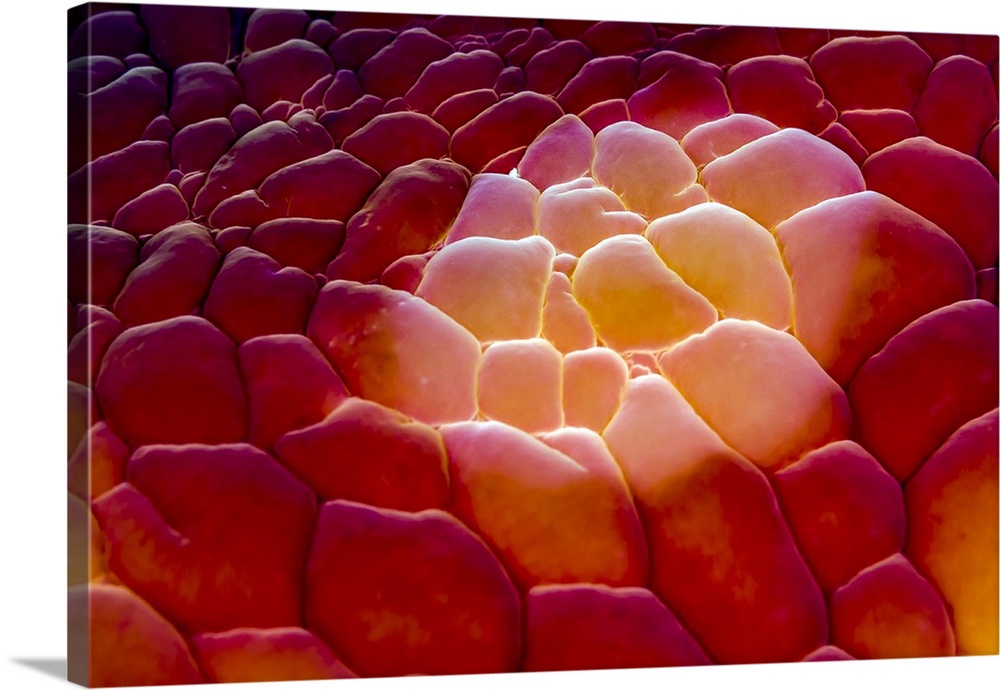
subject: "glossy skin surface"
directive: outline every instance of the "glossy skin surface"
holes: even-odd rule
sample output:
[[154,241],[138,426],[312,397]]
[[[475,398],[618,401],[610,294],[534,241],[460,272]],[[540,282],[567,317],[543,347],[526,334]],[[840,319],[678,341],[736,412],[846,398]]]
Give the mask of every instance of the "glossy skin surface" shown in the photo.
[[[783,662],[997,653],[997,49],[975,38],[754,28],[212,8],[147,7],[71,17],[68,269],[69,482],[71,626],[91,626],[90,674],[98,686]],[[90,132],[73,117],[90,108]]]

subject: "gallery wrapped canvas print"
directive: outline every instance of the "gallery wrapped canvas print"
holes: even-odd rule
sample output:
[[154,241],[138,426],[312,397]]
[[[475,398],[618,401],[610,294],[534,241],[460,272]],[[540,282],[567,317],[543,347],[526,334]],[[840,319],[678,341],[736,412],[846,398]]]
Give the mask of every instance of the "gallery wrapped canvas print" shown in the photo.
[[989,35],[365,12],[361,2],[340,10],[96,3],[68,10],[68,106],[69,676],[87,686],[158,685],[968,656],[998,654],[998,37]]

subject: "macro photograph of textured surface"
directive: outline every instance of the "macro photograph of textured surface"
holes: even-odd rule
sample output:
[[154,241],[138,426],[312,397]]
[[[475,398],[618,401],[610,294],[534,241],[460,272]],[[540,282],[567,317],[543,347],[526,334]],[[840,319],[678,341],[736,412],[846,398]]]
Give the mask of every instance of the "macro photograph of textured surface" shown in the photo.
[[67,279],[69,680],[104,687],[894,659],[998,655],[998,37],[993,35],[377,13],[354,1],[338,11],[96,3],[68,9],[67,17]]

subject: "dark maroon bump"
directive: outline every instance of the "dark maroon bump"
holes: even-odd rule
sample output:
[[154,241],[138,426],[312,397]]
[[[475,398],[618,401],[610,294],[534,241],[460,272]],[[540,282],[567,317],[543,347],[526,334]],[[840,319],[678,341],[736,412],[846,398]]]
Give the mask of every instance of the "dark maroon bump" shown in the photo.
[[533,27],[524,41],[518,45],[513,47],[503,56],[508,65],[524,68],[537,53],[549,47],[555,43],[554,37],[543,27]]
[[345,29],[328,47],[328,51],[337,67],[356,72],[366,61],[391,42],[398,35],[395,30],[384,28],[357,28],[355,29]]
[[310,20],[309,14],[302,10],[278,9],[258,9],[253,11],[248,20],[244,37],[244,47],[247,52],[254,52],[273,47],[292,39],[302,39]]
[[339,35],[338,29],[325,19],[315,19],[308,25],[304,38],[323,48],[328,48]]
[[540,51],[531,58],[524,67],[527,88],[538,93],[549,95],[555,95],[573,78],[586,63],[594,57],[592,51],[579,41],[569,40],[558,42]]

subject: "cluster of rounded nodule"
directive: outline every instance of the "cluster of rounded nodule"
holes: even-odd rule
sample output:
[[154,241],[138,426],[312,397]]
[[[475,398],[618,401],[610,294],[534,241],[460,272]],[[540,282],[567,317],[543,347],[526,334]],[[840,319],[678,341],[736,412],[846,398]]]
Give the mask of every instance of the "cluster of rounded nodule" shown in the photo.
[[70,104],[91,116],[71,121],[69,251],[70,529],[83,557],[71,561],[71,618],[90,633],[90,683],[110,685],[577,669],[997,653],[997,50],[995,37],[854,35],[826,31],[151,7],[94,14],[70,37]]

